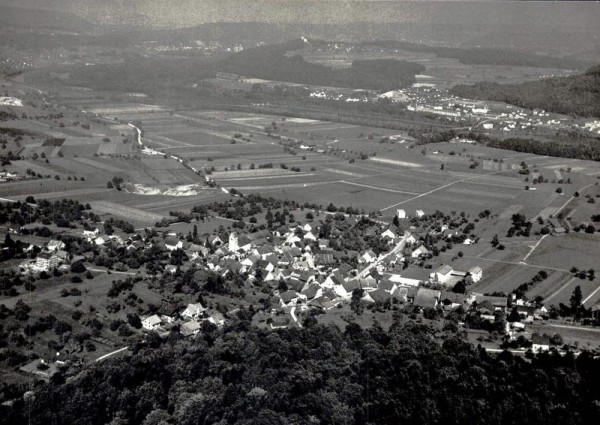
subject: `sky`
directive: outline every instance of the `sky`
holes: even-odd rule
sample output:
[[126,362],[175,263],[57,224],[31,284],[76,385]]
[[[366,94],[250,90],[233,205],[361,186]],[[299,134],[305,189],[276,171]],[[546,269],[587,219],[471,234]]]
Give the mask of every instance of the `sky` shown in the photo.
[[365,21],[373,22],[422,23],[458,25],[468,25],[471,20],[486,20],[526,26],[530,22],[546,21],[558,25],[593,25],[595,19],[600,20],[600,3],[545,2],[475,1],[433,1],[429,0],[413,1],[387,0],[0,0],[0,4],[32,8],[50,9],[70,12],[96,23],[109,24],[124,24],[128,23],[167,27],[187,27],[209,22],[261,22],[335,24]]

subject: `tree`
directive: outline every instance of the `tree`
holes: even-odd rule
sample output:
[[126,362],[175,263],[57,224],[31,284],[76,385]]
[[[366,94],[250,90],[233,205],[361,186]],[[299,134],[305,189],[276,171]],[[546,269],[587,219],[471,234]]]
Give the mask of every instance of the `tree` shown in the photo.
[[364,294],[364,290],[362,288],[358,288],[354,290],[353,289],[351,300],[350,307],[353,312],[358,315],[361,315],[364,310],[364,306],[362,300],[362,298]]
[[574,313],[578,312],[580,308],[582,305],[582,292],[580,286],[576,286],[571,296],[570,301],[570,305],[573,312]]
[[499,239],[497,234],[495,234],[492,239],[491,244],[493,247],[497,247],[499,244]]

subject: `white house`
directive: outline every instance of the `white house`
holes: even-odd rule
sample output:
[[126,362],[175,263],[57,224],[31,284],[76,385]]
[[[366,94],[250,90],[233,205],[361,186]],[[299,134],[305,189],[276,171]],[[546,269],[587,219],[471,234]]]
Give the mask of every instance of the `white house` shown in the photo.
[[417,248],[411,253],[411,258],[416,259],[422,256],[431,254],[430,253],[430,251],[422,245]]
[[172,251],[177,249],[181,249],[183,246],[183,242],[180,240],[174,237],[170,237],[166,238],[164,243],[165,245],[165,249]]
[[423,210],[419,209],[417,209],[416,212],[416,216],[419,218],[423,217],[425,214]]
[[302,227],[304,228],[302,228],[304,232],[309,232],[313,229],[312,228],[309,223],[307,223]]
[[199,303],[190,303],[187,307],[181,314],[181,316],[185,318],[196,319],[207,309],[204,307]]
[[180,326],[180,333],[185,336],[190,336],[195,335],[200,331],[201,327],[200,323],[195,320],[191,320],[191,321],[185,323]]
[[64,242],[56,240],[50,240],[47,245],[47,247],[46,247],[48,251],[55,251],[62,250],[65,246]]
[[473,282],[474,284],[482,279],[482,271],[481,267],[477,266],[474,266],[467,271],[470,275]]
[[304,239],[314,241],[318,240],[317,239],[317,238],[312,232],[308,231],[304,236]]
[[393,231],[388,228],[388,229],[381,234],[381,237],[384,238],[392,239],[393,240],[396,236],[396,235]]
[[83,236],[85,236],[89,237],[98,235],[99,231],[98,228],[93,229],[95,230],[83,230]]
[[397,212],[397,217],[400,219],[405,219],[406,217],[406,213],[404,209],[398,209]]
[[103,245],[107,242],[106,241],[102,236],[100,236],[95,239],[94,238],[94,243],[99,246]]
[[59,259],[58,256],[51,252],[42,252],[37,255],[36,260],[36,266],[38,269],[46,271],[51,270],[57,267],[59,263]]
[[442,265],[430,274],[431,279],[440,283],[446,283],[451,278],[453,270],[451,266],[447,265]]
[[147,330],[154,330],[158,328],[162,323],[162,320],[157,314],[150,316],[142,320],[142,327]]
[[361,264],[368,264],[372,263],[377,260],[377,256],[376,255],[372,250],[369,250],[364,253],[358,258],[358,262]]

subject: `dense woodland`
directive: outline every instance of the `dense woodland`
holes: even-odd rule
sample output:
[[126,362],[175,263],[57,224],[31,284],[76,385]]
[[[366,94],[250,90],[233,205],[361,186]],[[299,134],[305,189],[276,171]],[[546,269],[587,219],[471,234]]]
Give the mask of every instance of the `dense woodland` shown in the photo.
[[314,85],[383,90],[397,89],[401,87],[406,87],[415,82],[415,75],[426,70],[422,65],[405,61],[391,60],[355,60],[349,69],[335,69],[306,61],[299,55],[288,56],[288,53],[303,47],[302,41],[293,41],[284,44],[269,46],[263,46],[239,52],[220,62],[218,66],[219,70],[242,75],[272,80]]
[[453,58],[459,60],[462,64],[477,65],[489,65],[522,66],[546,68],[569,69],[585,67],[583,62],[572,59],[538,55],[514,50],[491,48],[466,48],[434,46],[394,40],[390,41],[365,42],[364,44],[389,48],[401,49],[406,51],[417,52],[432,53],[439,57],[446,58]]
[[175,332],[164,341],[152,334],[144,343],[134,343],[131,357],[82,366],[79,373],[68,378],[59,371],[48,384],[37,384],[25,401],[17,396],[24,390],[4,384],[1,392],[5,400],[14,396],[16,401],[0,406],[0,422],[13,425],[58,423],[87,424],[376,424],[569,424],[592,423],[600,412],[600,361],[585,352],[575,359],[573,355],[543,354],[527,359],[514,357],[507,352],[492,356],[464,342],[450,332],[444,333],[443,344],[433,340],[431,328],[413,322],[403,325],[398,319],[387,333],[377,324],[368,331],[351,322],[343,332],[334,326],[324,327],[307,319],[305,328],[271,332],[249,327],[246,315],[241,311],[238,320],[221,331],[207,324],[197,339],[183,341]]
[[504,102],[531,109],[539,108],[551,112],[588,117],[600,117],[600,66],[596,66],[580,75],[565,77],[550,78],[518,84],[499,84],[492,82],[481,82],[470,86],[464,85],[455,86],[450,92],[458,96],[471,99],[481,99]]

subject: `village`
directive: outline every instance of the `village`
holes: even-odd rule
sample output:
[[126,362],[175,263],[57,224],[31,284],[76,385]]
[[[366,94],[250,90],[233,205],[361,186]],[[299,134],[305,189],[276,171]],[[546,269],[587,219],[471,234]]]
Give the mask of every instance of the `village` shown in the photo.
[[[474,266],[464,270],[455,268],[452,261],[442,260],[438,255],[452,245],[467,246],[482,243],[474,232],[474,225],[462,215],[427,214],[422,209],[411,213],[398,208],[392,224],[359,215],[318,211],[306,212],[307,219],[285,224],[278,210],[274,218],[278,223],[246,229],[221,227],[212,233],[198,234],[197,226],[187,235],[157,228],[126,234],[115,226],[115,232],[84,224],[83,230],[73,230],[66,243],[58,239],[50,239],[44,244],[23,244],[23,251],[33,258],[20,262],[16,269],[23,278],[67,274],[75,275],[70,282],[82,282],[76,274],[85,271],[87,279],[100,272],[126,277],[125,281],[114,281],[108,295],[109,299],[140,282],[151,280],[159,290],[163,302],[150,308],[135,307],[127,316],[129,324],[141,333],[156,332],[159,336],[168,337],[174,332],[192,338],[206,330],[207,325],[222,327],[242,311],[248,311],[253,324],[263,329],[301,328],[316,317],[330,315],[345,309],[359,316],[380,312],[406,311],[434,321],[447,317],[459,318],[455,325],[470,329],[480,329],[497,335],[489,349],[511,348],[523,353],[527,350],[546,351],[563,341],[550,334],[541,335],[529,329],[530,324],[548,319],[549,311],[540,300],[528,300],[516,291],[510,294],[488,294],[472,291],[470,287],[485,278],[482,267]],[[194,282],[194,290],[176,290],[185,293],[175,303],[168,282],[181,286],[181,282],[201,276],[209,276],[206,282]],[[229,296],[227,290],[210,289],[207,284],[226,287],[234,282],[244,291],[258,293],[261,298]],[[348,249],[348,230],[360,228],[362,237],[369,244],[358,250]],[[71,289],[62,288],[61,297],[81,294],[76,283]],[[20,233],[29,233],[26,226],[17,231],[11,228],[7,238],[18,238]],[[214,294],[221,294],[220,302],[210,301]],[[119,335],[130,335],[120,324]],[[132,262],[138,264],[138,270],[131,269]],[[325,219],[312,219],[316,215]]]

